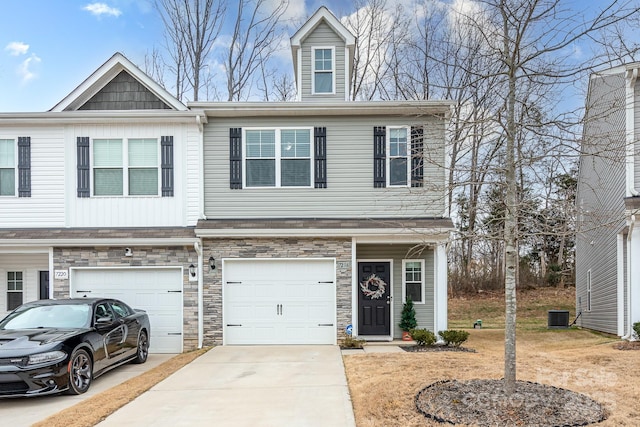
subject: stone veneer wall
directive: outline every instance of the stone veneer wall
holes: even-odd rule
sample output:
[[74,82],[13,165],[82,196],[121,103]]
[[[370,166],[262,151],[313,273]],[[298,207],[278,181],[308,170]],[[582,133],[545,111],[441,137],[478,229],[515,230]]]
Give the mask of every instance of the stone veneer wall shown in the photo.
[[[133,257],[124,257],[124,246],[116,247],[90,247],[68,248],[54,248],[53,255],[53,265],[55,270],[67,270],[73,267],[141,267],[166,266],[184,267],[183,286],[183,348],[185,352],[196,349],[198,345],[198,295],[197,282],[189,282],[187,267],[191,264],[197,265],[198,257],[193,247],[133,247]],[[53,287],[54,298],[64,298],[69,297],[69,280],[54,280]]]
[[352,322],[351,250],[351,239],[306,239],[286,238],[278,239],[271,238],[267,239],[203,239],[203,251],[205,260],[211,256],[215,257],[217,269],[211,271],[205,266],[203,275],[204,297],[204,345],[221,345],[223,332],[222,317],[222,259],[227,258],[335,258],[337,262],[344,262],[350,267],[337,269],[336,274],[337,298],[337,325],[336,334],[338,338],[342,337],[346,326]]

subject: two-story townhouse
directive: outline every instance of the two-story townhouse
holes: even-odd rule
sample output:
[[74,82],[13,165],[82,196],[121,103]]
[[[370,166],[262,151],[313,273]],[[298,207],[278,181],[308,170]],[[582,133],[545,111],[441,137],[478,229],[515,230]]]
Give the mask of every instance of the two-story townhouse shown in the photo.
[[37,299],[99,295],[120,298],[137,308],[147,309],[152,323],[151,352],[178,352],[201,345],[198,268],[202,254],[193,230],[201,213],[201,164],[203,114],[182,104],[120,54],[115,54],[50,111],[39,113],[0,113],[0,317],[21,303]]
[[640,204],[640,147],[639,143],[640,119],[640,88],[638,78],[640,63],[633,63],[592,74],[589,81],[578,182],[577,203],[578,210],[576,248],[576,308],[578,325],[632,339],[632,324],[640,320],[640,264],[636,264],[635,258],[640,255],[640,229],[637,223]]
[[439,331],[447,328],[447,243],[453,222],[447,216],[446,156],[445,131],[451,103],[442,101],[350,102],[348,98],[355,43],[354,36],[323,6],[290,38],[298,93],[297,102],[196,102],[188,105],[208,115],[204,128],[204,217],[199,220],[195,232],[201,240],[205,262],[203,277],[204,341],[228,344],[333,344],[348,328],[358,337],[373,340],[389,340],[400,337],[399,320],[403,302],[410,296],[416,307],[418,327]]

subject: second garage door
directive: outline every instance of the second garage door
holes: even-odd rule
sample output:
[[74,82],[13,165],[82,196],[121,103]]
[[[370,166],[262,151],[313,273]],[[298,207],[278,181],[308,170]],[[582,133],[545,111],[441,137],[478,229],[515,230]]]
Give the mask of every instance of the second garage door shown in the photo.
[[149,316],[151,328],[150,345],[150,353],[182,353],[182,272],[180,268],[88,268],[86,269],[73,269],[71,275],[71,297],[100,297],[115,298],[123,301],[132,307],[145,310]]
[[333,259],[295,260],[252,260],[225,260],[223,266],[224,283],[223,294],[223,306],[224,344],[336,344],[336,300],[335,263]]

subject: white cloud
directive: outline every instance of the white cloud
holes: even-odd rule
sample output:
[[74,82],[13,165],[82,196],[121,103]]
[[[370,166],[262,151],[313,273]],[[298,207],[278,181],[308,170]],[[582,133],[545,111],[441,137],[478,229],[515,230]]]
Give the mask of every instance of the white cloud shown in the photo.
[[83,10],[87,11],[96,16],[100,16],[104,15],[118,17],[123,13],[119,9],[111,7],[104,3],[92,3],[83,7]]
[[31,54],[31,56],[23,61],[18,69],[18,73],[21,78],[22,83],[26,83],[38,76],[33,69],[42,61],[36,54]]
[[5,50],[9,52],[11,56],[16,56],[23,55],[27,53],[29,48],[29,45],[22,42],[10,42],[5,48]]

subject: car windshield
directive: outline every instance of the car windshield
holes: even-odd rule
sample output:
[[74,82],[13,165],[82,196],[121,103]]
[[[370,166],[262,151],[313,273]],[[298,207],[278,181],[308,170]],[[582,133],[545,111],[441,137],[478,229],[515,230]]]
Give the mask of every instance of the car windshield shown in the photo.
[[88,304],[57,304],[53,305],[45,305],[27,306],[12,313],[3,320],[0,324],[0,329],[21,329],[44,328],[80,328],[87,327],[90,322],[91,306]]

